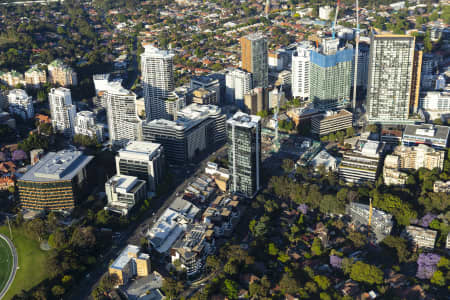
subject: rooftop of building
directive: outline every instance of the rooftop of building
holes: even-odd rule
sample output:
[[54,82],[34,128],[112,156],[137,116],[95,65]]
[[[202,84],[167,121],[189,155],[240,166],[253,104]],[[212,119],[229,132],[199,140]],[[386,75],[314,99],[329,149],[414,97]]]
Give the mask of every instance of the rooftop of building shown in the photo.
[[95,114],[91,111],[81,111],[77,112],[77,117],[80,116],[88,118],[95,118]]
[[180,214],[177,212],[169,208],[167,208],[148,232],[149,240],[153,247],[155,247],[158,252],[161,253],[168,251],[173,244],[178,238],[184,230],[183,225],[179,223]]
[[178,112],[177,115],[177,120],[173,121],[162,119],[153,120],[146,123],[148,126],[155,127],[172,128],[178,130],[187,130],[191,128],[200,123],[211,116],[221,114],[222,112],[220,107],[213,105],[201,105],[196,103],[192,103]]
[[407,125],[405,128],[403,136],[416,136],[428,138],[444,139],[448,139],[450,130],[450,127],[446,126],[437,125],[429,124],[422,124],[420,125]]
[[132,258],[133,257],[128,254],[132,253],[131,254],[137,257],[140,251],[140,247],[133,245],[127,245],[122,251],[119,255],[114,261],[110,267],[111,268],[121,270],[125,267]]
[[161,150],[161,144],[149,142],[141,141],[130,141],[123,149],[119,150],[118,155],[119,157],[123,157],[146,160],[150,159]]
[[28,97],[28,95],[26,91],[22,89],[14,89],[9,91],[8,96],[14,96],[16,98],[23,99],[27,99]]
[[63,96],[68,93],[69,93],[70,95],[71,91],[69,88],[61,87],[56,87],[58,88],[53,88],[51,89],[49,94],[52,94],[59,95]]
[[245,113],[241,112],[236,112],[231,118],[227,120],[227,123],[231,125],[236,126],[250,128],[256,127],[261,121],[261,117],[254,115],[249,115]]
[[108,81],[110,76],[110,74],[108,73],[104,74],[95,74],[94,73],[93,78],[94,82],[96,80],[104,80]]
[[158,58],[172,58],[174,57],[174,53],[170,51],[166,50],[159,49],[153,45],[149,44],[143,44],[144,49],[145,51],[140,55],[142,56]]
[[344,116],[351,117],[352,115],[352,113],[344,109],[340,109],[342,110],[329,110],[323,113],[322,116],[322,121],[336,119],[334,118],[346,117]]
[[28,170],[20,179],[22,181],[43,182],[65,180],[70,180],[77,175],[80,170],[85,167],[93,158],[93,156],[87,156],[79,151],[63,150],[58,152],[50,152],[46,155],[37,163]]
[[117,174],[110,178],[106,183],[107,184],[115,187],[116,191],[123,194],[132,192],[132,191],[138,182],[138,178],[134,176],[132,176]]
[[195,82],[199,82],[203,84],[207,84],[218,81],[217,80],[217,78],[213,78],[212,76],[195,76],[191,78],[191,81]]
[[[373,208],[372,209],[372,218],[382,220],[384,220],[388,222],[391,222],[392,218],[392,215],[385,212],[384,211]],[[365,204],[353,202],[350,204],[349,204],[351,208],[356,209],[358,209],[365,212],[365,213],[369,214],[370,206]]]
[[33,65],[24,73],[28,74],[26,73],[41,72],[45,72],[45,70],[41,69],[40,68],[38,65]]
[[113,94],[122,95],[135,95],[134,93],[128,90],[123,87],[121,82],[117,81],[107,81],[109,82],[105,83],[105,92]]
[[266,36],[259,32],[255,33],[251,33],[243,37],[243,38],[247,39],[251,41],[257,41],[255,40],[265,39],[266,37]]

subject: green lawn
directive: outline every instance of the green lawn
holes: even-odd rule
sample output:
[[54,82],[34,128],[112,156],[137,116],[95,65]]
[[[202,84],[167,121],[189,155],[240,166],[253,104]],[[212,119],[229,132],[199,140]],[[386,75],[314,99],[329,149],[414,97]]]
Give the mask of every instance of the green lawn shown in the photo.
[[[3,300],[8,300],[23,290],[28,290],[35,286],[48,277],[46,265],[46,261],[49,253],[41,250],[37,241],[28,238],[22,231],[22,229],[13,229],[13,237],[12,241],[16,249],[18,256],[18,262],[19,268],[16,274],[15,279],[8,292]],[[0,227],[0,232],[10,237],[9,231],[6,226]]]
[[0,291],[1,291],[8,280],[9,276],[10,275],[13,262],[13,257],[9,247],[7,243],[1,237],[0,240]]

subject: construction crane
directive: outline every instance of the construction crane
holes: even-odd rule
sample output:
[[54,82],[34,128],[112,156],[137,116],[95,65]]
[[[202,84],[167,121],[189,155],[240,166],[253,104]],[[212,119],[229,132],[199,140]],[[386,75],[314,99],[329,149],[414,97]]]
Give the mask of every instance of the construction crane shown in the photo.
[[356,43],[355,50],[355,58],[354,77],[353,90],[353,94],[352,105],[353,113],[355,113],[356,107],[357,87],[358,64],[359,54],[359,40],[360,36],[359,15],[359,2],[360,1],[356,0],[356,22],[355,41],[355,45]]
[[270,0],[266,0],[265,11],[265,18],[268,19],[269,19],[270,8],[271,4],[270,5]]
[[335,39],[335,35],[336,35],[335,29],[337,22],[338,14],[339,12],[340,0],[337,0],[336,13],[335,11],[334,21],[332,27],[332,38]]
[[372,198],[370,198],[369,201],[369,213],[368,226],[370,229],[372,216],[373,209],[372,202]]
[[281,94],[283,87],[283,83],[281,83],[277,97],[277,105],[276,105],[274,117],[275,121],[275,136],[274,140],[273,145],[274,150],[277,151],[280,149],[279,134],[279,127],[278,129],[279,124],[278,119],[278,115],[279,111]]

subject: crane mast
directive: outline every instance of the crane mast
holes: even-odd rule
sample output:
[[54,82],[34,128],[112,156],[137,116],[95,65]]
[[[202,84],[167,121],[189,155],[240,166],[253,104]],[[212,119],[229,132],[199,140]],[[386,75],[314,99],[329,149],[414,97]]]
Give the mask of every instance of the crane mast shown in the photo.
[[353,92],[353,96],[352,103],[353,113],[355,113],[356,107],[357,86],[358,65],[359,51],[359,40],[360,36],[359,17],[359,2],[360,1],[356,0],[356,23],[355,42],[356,46],[355,47],[355,56],[354,75]]
[[337,22],[338,14],[339,12],[340,0],[337,0],[336,12],[335,13],[333,25],[332,30],[332,38],[335,39],[335,29]]

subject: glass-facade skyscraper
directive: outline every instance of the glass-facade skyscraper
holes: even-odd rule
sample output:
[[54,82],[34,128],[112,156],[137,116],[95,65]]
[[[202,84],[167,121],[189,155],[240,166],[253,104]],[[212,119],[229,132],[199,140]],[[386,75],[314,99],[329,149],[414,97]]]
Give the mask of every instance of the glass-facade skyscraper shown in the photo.
[[228,141],[228,153],[229,167],[231,171],[232,179],[230,191],[234,193],[244,196],[248,198],[253,198],[261,187],[261,171],[262,167],[261,160],[261,119],[259,116],[249,115],[238,111],[233,117],[226,122]]
[[324,40],[320,50],[312,50],[310,55],[310,99],[314,102],[314,107],[320,110],[327,110],[344,106],[349,102],[352,83],[352,75],[354,50],[351,45],[344,48],[339,48],[339,39],[328,39]]
[[261,34],[257,33],[253,33],[248,35],[241,38],[240,43],[241,41],[242,61],[242,69],[250,73],[252,73],[253,87],[268,87],[268,51],[267,40],[265,36]]
[[367,105],[368,119],[370,123],[401,123],[408,120],[410,111],[410,99],[414,57],[415,43],[414,37],[406,35],[378,34],[372,33],[370,51],[369,70],[369,74],[367,96]]

